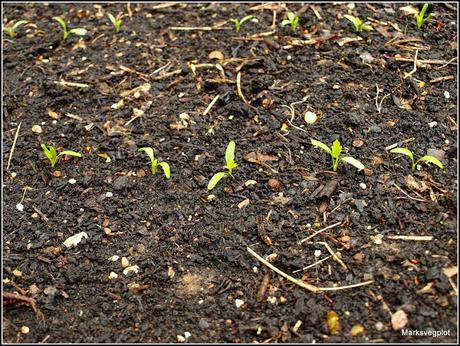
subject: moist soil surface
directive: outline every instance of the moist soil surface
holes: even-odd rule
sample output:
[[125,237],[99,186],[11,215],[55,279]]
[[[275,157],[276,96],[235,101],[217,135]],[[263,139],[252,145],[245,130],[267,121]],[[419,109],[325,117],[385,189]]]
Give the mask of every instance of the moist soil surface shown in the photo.
[[[18,28],[13,40],[3,35],[3,336],[5,342],[303,342],[454,342],[457,338],[457,203],[457,11],[454,4],[431,4],[434,16],[417,31],[414,8],[407,4],[186,4],[3,4],[4,23],[25,18],[29,23]],[[329,154],[310,145],[313,138],[329,144],[339,138],[346,154],[362,162],[367,168],[361,171],[342,161],[336,173],[332,171]],[[208,180],[225,165],[225,150],[230,140],[236,142],[235,159],[238,166],[211,191],[207,189]],[[410,148],[417,159],[427,153],[439,157],[445,169],[422,162],[413,172],[408,157],[384,149],[392,145]],[[53,169],[40,147],[42,143],[82,153],[81,159],[63,155]],[[158,158],[171,166],[171,179],[166,179],[161,169],[153,176],[147,156],[136,149],[150,145]],[[314,292],[284,278],[248,252],[248,247],[281,271],[315,287],[353,287]],[[70,26],[89,30],[83,38],[72,34],[66,42],[53,16],[62,16]],[[349,13],[368,21],[374,30],[357,33],[343,15]],[[300,17],[297,29],[280,25],[290,9]],[[121,30],[117,34],[105,14],[123,14]],[[73,247],[65,247],[64,240],[83,231],[88,237]],[[237,33],[230,18],[239,18],[254,15]],[[139,268],[124,275],[121,257]],[[307,110],[316,114],[318,120],[310,125],[303,119]],[[416,335],[416,331],[441,331],[440,337]]]

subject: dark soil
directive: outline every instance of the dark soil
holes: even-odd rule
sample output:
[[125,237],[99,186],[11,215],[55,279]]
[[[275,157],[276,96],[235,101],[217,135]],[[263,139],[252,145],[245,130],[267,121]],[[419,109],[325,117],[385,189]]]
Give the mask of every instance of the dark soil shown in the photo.
[[[286,15],[285,5],[278,5],[275,30],[272,9],[253,9],[257,4],[144,4],[3,4],[4,23],[25,18],[30,23],[19,28],[13,41],[3,37],[3,290],[35,300],[37,313],[28,302],[4,298],[3,332],[4,342],[294,342],[455,342],[457,338],[457,169],[457,59],[457,12],[453,4],[433,4],[434,17],[418,31],[413,15],[400,10],[409,4],[318,4],[314,5],[286,4],[301,17],[297,31],[279,25]],[[343,162],[336,173],[330,171],[330,158],[309,143],[312,138],[331,144],[338,137],[347,153],[367,165],[363,172]],[[417,158],[436,148],[446,168],[424,165],[413,173],[407,157],[388,153],[386,146],[408,140],[402,144],[413,150]],[[247,246],[288,274],[318,287],[346,286],[373,280],[372,284],[336,291],[313,293],[284,279],[250,255]],[[237,169],[209,193],[206,186],[211,176],[223,168],[226,145],[235,140]],[[141,146],[153,146],[158,159],[170,163],[172,174],[169,181],[160,173],[152,177],[146,156],[135,151]],[[52,170],[40,147],[42,143],[83,153],[83,157],[61,160]],[[445,331],[442,337],[404,335],[391,321],[396,312],[408,316],[404,329]],[[84,38],[73,36],[65,43],[53,16],[62,16],[71,26],[89,30]],[[346,13],[372,19],[373,31],[356,34],[349,22],[340,16]],[[126,257],[140,272],[125,276],[120,261],[107,260],[112,256]],[[89,237],[70,250],[62,244],[68,237],[84,231]],[[251,13],[259,21],[244,23],[237,34],[229,18],[241,18]],[[116,33],[105,15],[124,13],[120,33]],[[303,271],[294,272],[330,255],[324,243],[340,255],[337,261],[332,258]],[[320,117],[314,125],[306,124],[302,115],[309,109]],[[337,334],[326,323],[333,310],[340,324]],[[122,93],[147,83],[151,89],[121,98]],[[390,239],[394,236],[432,236],[432,240]],[[21,128],[8,171],[6,169],[19,123]],[[376,107],[376,85],[384,98],[380,113]],[[320,187],[333,182],[328,196],[321,197]],[[171,27],[209,27],[213,30],[176,30]],[[221,51],[225,60],[209,59],[211,51]],[[341,222],[301,244],[302,238]],[[415,72],[404,78],[412,69],[416,49],[419,63]],[[246,104],[237,92],[237,72]],[[218,94],[219,98],[205,116],[204,111]],[[134,108],[145,113],[132,121]],[[110,107],[124,98],[124,105],[117,109]],[[294,118],[285,106],[294,103]],[[249,157],[259,152],[259,165]],[[31,131],[34,125],[41,125],[41,133]],[[61,81],[89,85],[84,88]],[[107,279],[113,271],[119,278]],[[22,199],[23,211],[16,209]],[[248,179],[258,183],[246,186]],[[289,132],[281,131],[284,122]]]

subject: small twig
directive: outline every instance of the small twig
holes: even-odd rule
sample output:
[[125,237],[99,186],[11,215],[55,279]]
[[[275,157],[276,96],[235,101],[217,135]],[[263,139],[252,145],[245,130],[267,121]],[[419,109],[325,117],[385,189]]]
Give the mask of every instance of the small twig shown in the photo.
[[36,207],[33,205],[32,204],[32,208],[41,216],[44,221],[48,223],[49,220],[47,216],[41,211]]
[[182,69],[179,69],[168,73],[166,73],[163,75],[162,75],[152,78],[153,81],[161,80],[166,79],[173,76],[180,75],[182,73]]
[[8,171],[8,170],[10,166],[11,160],[13,156],[14,151],[16,144],[20,129],[22,122],[22,120],[19,124],[17,129],[16,132],[12,146],[9,157],[6,170]]
[[[453,62],[458,58],[456,57],[449,60],[450,61],[442,60],[423,60],[419,59],[417,60],[418,64],[423,65],[421,64],[441,65],[446,66],[452,64],[458,64]],[[396,56],[397,57],[389,57],[392,58],[396,61],[405,62],[414,62],[414,60],[415,59]],[[421,67],[423,66],[418,66]]]
[[435,83],[447,81],[452,80],[454,80],[455,77],[452,75],[447,75],[449,76],[444,76],[430,80],[429,83],[433,84]]
[[171,61],[166,64],[157,69],[150,74],[151,77],[156,74],[157,74],[171,65]]
[[273,18],[271,28],[273,30],[277,29],[276,28],[276,23],[277,15],[277,11],[275,10],[273,10],[273,14],[272,16]]
[[450,59],[447,63],[435,69],[435,70],[439,70],[447,66],[453,62],[453,61],[457,60],[457,57],[453,57],[455,58]]
[[387,235],[386,237],[387,239],[396,240],[405,240],[424,241],[429,241],[433,240],[434,237],[432,236],[410,236],[400,235],[396,235],[390,236],[392,235]]
[[263,263],[263,264],[288,280],[299,286],[304,288],[312,292],[318,292],[321,290],[317,287],[312,285],[296,279],[280,270],[264,259],[255,252],[249,247],[247,247],[247,251],[258,260]]
[[[381,110],[383,102],[385,98],[391,95],[392,94],[388,94],[384,96],[383,96],[379,104],[378,100],[379,94],[381,90],[378,86],[378,84],[376,84],[377,94],[375,99],[376,105],[376,107],[379,113],[381,113]],[[383,92],[383,89],[382,90]]]
[[400,191],[410,199],[417,201],[424,202],[428,202],[424,199],[421,199],[415,198],[411,196],[403,190],[395,183],[393,185]]
[[414,62],[413,60],[414,64],[413,68],[408,74],[407,72],[403,78],[404,79],[406,79],[407,78],[417,71],[417,63],[418,49],[416,49],[415,53]]
[[318,231],[304,239],[303,239],[298,243],[301,244],[315,236],[329,229],[331,229],[341,224],[343,222],[341,221],[326,227]]
[[215,96],[214,98],[203,113],[202,115],[204,116],[210,111],[213,106],[217,101],[219,99],[220,95]]
[[400,146],[405,143],[411,142],[412,141],[416,139],[414,138],[411,138],[404,140],[393,144],[386,147],[385,150],[389,151],[390,150],[396,147]]
[[348,270],[347,266],[345,264],[337,254],[339,252],[334,252],[326,242],[315,242],[315,243],[324,245],[328,251],[332,256],[334,260],[338,262],[344,269]]
[[296,279],[280,270],[264,259],[252,250],[251,248],[247,247],[247,251],[258,260],[269,268],[293,283],[310,291],[316,293],[322,291],[329,291],[340,290],[357,287],[367,285],[373,283],[373,279],[365,282],[345,286],[331,287],[326,287],[320,288]]
[[238,72],[237,77],[237,92],[238,94],[245,104],[249,104],[248,103],[243,94],[241,88],[241,72]]
[[321,263],[332,257],[332,255],[328,256],[310,265],[298,270],[296,270],[291,273],[294,273],[292,274],[297,273],[301,271],[304,271],[312,267],[316,266]]

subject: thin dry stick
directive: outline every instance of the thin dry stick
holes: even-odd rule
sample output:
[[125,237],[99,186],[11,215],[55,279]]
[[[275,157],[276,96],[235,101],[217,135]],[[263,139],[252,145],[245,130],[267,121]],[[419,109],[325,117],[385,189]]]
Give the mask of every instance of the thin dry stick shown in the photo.
[[414,62],[414,66],[412,70],[408,73],[406,73],[403,79],[406,79],[407,78],[417,71],[417,61],[418,49],[416,49],[415,53]]
[[395,143],[386,147],[385,150],[387,150],[387,151],[392,149],[398,146],[400,146],[405,143],[411,142],[412,141],[416,139],[413,137],[408,139],[407,139],[400,142]]
[[219,99],[220,95],[215,96],[214,98],[203,113],[202,115],[204,116],[205,115],[210,111],[213,106],[217,101]]
[[423,241],[430,241],[435,237],[431,236],[414,236],[396,235],[387,235],[386,237],[387,239],[396,240],[404,240]]
[[304,282],[296,279],[280,270],[265,260],[259,255],[252,250],[251,248],[247,247],[247,251],[263,264],[288,280],[299,286],[304,288],[312,292],[316,293],[322,291],[329,291],[340,290],[357,287],[367,285],[373,283],[373,280],[371,280],[364,282],[346,286],[328,287],[320,288]]
[[339,252],[334,252],[326,242],[316,242],[316,243],[324,245],[328,251],[332,256],[334,260],[338,262],[344,269],[348,270],[347,266],[345,264],[340,258],[337,254]]
[[298,272],[306,270],[312,267],[316,266],[321,263],[327,260],[333,256],[328,256],[326,257],[325,258],[318,261],[312,264],[298,270],[296,270],[292,272],[293,274]]
[[424,199],[421,199],[415,198],[411,196],[403,190],[395,183],[393,185],[400,191],[410,199],[417,201],[424,202],[428,202]]
[[[457,59],[456,57],[449,60],[450,61],[442,60],[424,60],[418,59],[418,61],[417,62],[422,65],[428,64],[435,65],[441,65],[446,66],[452,64],[458,64],[453,62],[454,61]],[[394,57],[395,62],[396,61],[407,62],[412,62],[415,60],[411,58],[399,57]],[[421,67],[423,66],[418,66]]]
[[[386,97],[390,96],[390,94],[383,96],[379,104],[378,100],[379,94],[381,90],[376,83],[377,94],[375,99],[376,105],[376,107],[379,113],[381,113],[381,109],[383,102]],[[382,90],[383,92],[383,89]]]
[[435,70],[439,70],[449,65],[449,64],[453,63],[453,61],[457,60],[457,57],[453,57],[455,58],[450,59],[448,62],[441,66],[435,69]]
[[238,94],[241,98],[245,104],[249,104],[248,103],[243,94],[241,88],[241,72],[238,72],[237,77],[237,92]]
[[273,10],[273,19],[271,27],[272,30],[275,30],[276,29],[276,25],[277,11],[275,10]]
[[264,259],[250,248],[251,247],[247,247],[247,251],[266,266],[285,278],[290,281],[301,287],[302,287],[312,292],[318,292],[321,290],[317,287],[312,285],[296,279],[287,274],[280,270]]
[[22,122],[22,120],[19,124],[17,129],[16,132],[12,146],[9,157],[6,170],[8,171],[8,170],[10,166],[11,160],[13,156],[14,151],[16,144],[20,129]]
[[322,232],[335,227],[341,224],[343,222],[341,221],[326,227],[318,231],[304,239],[303,239],[298,243],[300,244],[321,233]]
[[180,75],[182,73],[182,69],[179,69],[168,73],[166,73],[163,75],[162,75],[152,78],[154,81],[166,79],[173,76]]

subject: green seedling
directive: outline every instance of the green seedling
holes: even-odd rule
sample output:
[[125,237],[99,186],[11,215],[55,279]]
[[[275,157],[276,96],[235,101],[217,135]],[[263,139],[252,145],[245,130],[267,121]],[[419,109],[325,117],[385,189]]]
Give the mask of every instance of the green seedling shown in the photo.
[[170,167],[168,163],[164,162],[159,162],[155,159],[153,149],[150,147],[143,147],[138,149],[138,152],[145,152],[150,159],[151,161],[151,167],[152,175],[156,175],[159,166],[163,169],[164,175],[165,175],[167,179],[170,179]]
[[353,24],[356,32],[360,33],[363,30],[369,31],[373,30],[372,26],[367,22],[363,23],[361,19],[359,17],[355,17],[351,15],[345,14],[346,15],[342,15]]
[[224,168],[227,169],[227,172],[219,172],[213,175],[208,184],[208,190],[212,190],[218,183],[221,179],[228,175],[232,176],[232,170],[238,166],[234,161],[235,143],[234,141],[230,141],[227,147],[225,155],[226,165]]
[[299,18],[296,14],[292,12],[288,12],[287,17],[288,15],[288,19],[283,20],[281,23],[282,26],[290,25],[294,33],[295,32],[298,25],[299,19]]
[[12,22],[11,25],[7,26],[3,26],[3,31],[7,32],[11,40],[12,39],[13,39],[16,34],[16,29],[20,28],[18,27],[25,24],[29,22],[25,20],[20,20],[16,22]]
[[83,36],[87,34],[87,30],[82,28],[74,28],[69,30],[67,27],[67,25],[63,19],[59,17],[53,17],[54,20],[59,24],[63,31],[63,38],[65,42],[70,35],[70,34],[74,34],[78,36]]
[[254,17],[251,15],[243,17],[241,20],[240,20],[236,18],[236,19],[233,18],[229,20],[235,24],[235,28],[236,32],[239,32],[242,24],[247,21],[251,20]]
[[428,9],[429,4],[427,3],[425,3],[423,7],[419,13],[416,17],[417,24],[417,28],[420,30],[424,23],[428,21],[432,16],[432,13],[430,13],[425,17],[426,10]]
[[119,17],[115,18],[112,14],[108,13],[107,16],[114,27],[116,32],[118,33],[120,29],[122,22],[122,21]]
[[45,144],[41,144],[41,146],[46,156],[49,160],[52,168],[54,168],[56,163],[59,157],[66,155],[77,157],[83,156],[79,153],[72,151],[67,150],[63,151],[58,154],[54,146],[50,145],[48,149]]
[[330,148],[325,144],[317,140],[311,139],[311,144],[322,149],[331,155],[332,163],[332,168],[334,172],[337,171],[338,167],[340,161],[343,161],[357,168],[360,171],[366,167],[359,161],[349,156],[340,156],[342,149],[341,142],[337,139],[334,141],[332,147]]
[[398,148],[391,149],[389,153],[402,154],[408,156],[411,160],[411,166],[413,171],[415,170],[419,162],[423,161],[429,163],[435,164],[437,166],[442,169],[445,167],[443,165],[436,157],[429,155],[424,156],[415,162],[413,154],[409,149],[400,147],[396,147]]

